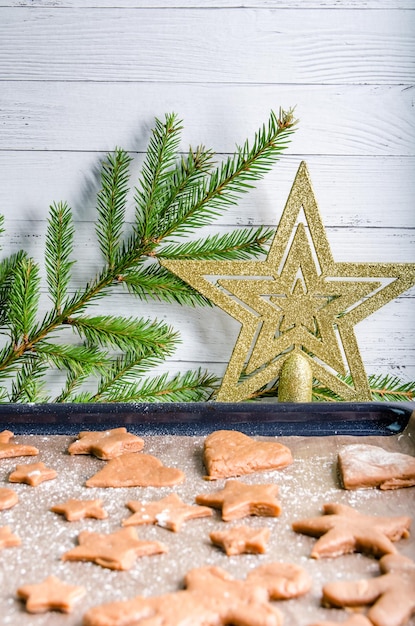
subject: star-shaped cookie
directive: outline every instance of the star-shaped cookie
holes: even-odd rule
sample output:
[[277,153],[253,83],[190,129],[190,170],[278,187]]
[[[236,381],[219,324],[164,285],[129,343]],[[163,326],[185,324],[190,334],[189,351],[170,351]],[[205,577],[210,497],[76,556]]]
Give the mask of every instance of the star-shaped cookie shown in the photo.
[[16,470],[9,475],[9,481],[16,483],[26,483],[31,486],[36,486],[45,481],[51,480],[56,478],[57,474],[55,470],[46,467],[42,461],[38,463],[26,464],[16,466]]
[[224,488],[213,493],[207,494],[201,494],[196,497],[196,503],[221,509],[222,513],[222,520],[229,521],[242,518],[250,515],[275,517],[280,515],[281,510],[280,505],[276,497],[278,493],[278,486],[274,484],[265,484],[249,485],[236,480],[228,480]]
[[372,605],[368,611],[367,616],[371,623],[377,626],[404,626],[415,612],[415,563],[410,559],[398,554],[392,554],[381,557],[379,563],[382,576],[365,580],[355,581],[338,581],[326,584],[323,588],[323,601],[331,606],[342,607],[356,607]]
[[282,469],[293,462],[291,451],[284,445],[274,441],[258,441],[238,431],[220,430],[212,433],[206,437],[204,444],[204,463],[208,473],[207,479],[213,480],[244,475],[259,471],[275,469]]
[[122,454],[138,452],[142,450],[144,446],[143,439],[133,434],[127,432],[127,428],[122,427],[104,431],[86,431],[80,432],[76,441],[69,445],[68,452],[73,455],[80,454],[91,454],[103,460],[109,460]]
[[167,547],[158,541],[142,541],[138,539],[135,529],[131,527],[119,530],[109,534],[103,534],[86,531],[81,532],[78,537],[79,545],[63,554],[61,558],[65,561],[88,561],[93,562],[103,567],[115,570],[127,570],[131,568],[138,557],[159,554],[167,552]]
[[36,447],[24,444],[11,443],[10,440],[14,435],[14,433],[8,430],[5,430],[0,433],[0,458],[8,458],[22,456],[31,456],[38,455],[39,451]]
[[177,494],[173,493],[162,499],[154,502],[145,503],[138,501],[130,501],[126,504],[134,514],[123,521],[121,525],[126,526],[149,524],[156,524],[162,527],[175,532],[179,531],[183,523],[188,520],[193,519],[210,516],[212,515],[212,509],[207,507],[201,506],[188,505],[181,500]]
[[185,475],[181,470],[164,466],[160,460],[151,455],[131,453],[119,456],[112,459],[99,471],[95,475],[88,479],[85,483],[87,487],[143,487],[152,486],[156,487],[171,486],[183,482]]
[[335,557],[353,552],[365,552],[378,556],[397,553],[396,549],[392,542],[409,536],[409,530],[411,523],[411,518],[406,516],[398,517],[384,517],[361,514],[350,506],[334,503],[328,503],[323,506],[323,515],[297,521],[292,524],[293,531],[321,538],[315,544],[311,554],[312,558]]
[[213,544],[221,548],[229,556],[237,555],[246,553],[251,554],[262,554],[266,552],[266,547],[270,534],[270,530],[264,527],[260,528],[254,528],[246,526],[238,526],[229,530],[221,531],[214,531],[209,534],[210,538]]
[[11,489],[5,488],[0,488],[0,511],[5,510],[11,508],[17,504],[18,500],[18,494]]
[[21,543],[21,539],[17,536],[12,533],[9,526],[0,527],[0,550],[4,548],[13,547],[19,546]]
[[102,500],[98,499],[94,500],[82,500],[70,499],[64,503],[55,505],[51,507],[51,511],[65,516],[67,521],[77,521],[85,518],[104,519],[108,517],[108,513],[102,508]]
[[54,576],[50,576],[41,583],[21,586],[17,591],[17,596],[26,602],[26,610],[31,613],[42,613],[52,610],[56,610],[67,613],[71,612],[76,601],[85,595],[86,591],[83,587],[70,585],[63,582]]

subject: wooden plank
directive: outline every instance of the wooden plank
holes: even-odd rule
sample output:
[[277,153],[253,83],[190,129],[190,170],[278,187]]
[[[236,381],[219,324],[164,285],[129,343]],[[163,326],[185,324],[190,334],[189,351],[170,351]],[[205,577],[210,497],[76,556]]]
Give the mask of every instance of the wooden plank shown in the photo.
[[250,9],[195,9],[177,10],[149,9],[135,10],[118,8],[102,10],[74,8],[61,11],[50,9],[35,10],[28,8],[15,10],[5,7],[0,10],[0,74],[3,80],[129,81],[238,83],[329,84],[369,83],[376,84],[410,84],[414,81],[415,11],[377,11],[375,21],[371,12],[366,10]]
[[[256,189],[241,197],[237,206],[228,208],[212,225],[212,230],[217,225],[239,226],[252,225],[276,225],[289,193],[299,163],[303,159],[307,162],[317,200],[326,226],[335,227],[367,226],[389,228],[415,228],[415,212],[413,208],[413,200],[415,196],[415,157],[353,157],[314,155],[293,156],[288,152],[266,177],[257,183]],[[0,151],[0,168],[2,180],[0,187],[0,211],[17,220],[45,220],[48,208],[55,201],[66,200],[71,207],[77,222],[96,220],[96,194],[100,186],[98,173],[100,163],[106,155],[88,152],[22,151]],[[137,184],[144,155],[133,154],[134,159],[131,169],[131,188]],[[128,216],[133,220],[134,202],[130,194]]]
[[219,152],[234,152],[235,145],[254,135],[260,125],[267,120],[271,109],[288,108],[295,105],[300,124],[289,148],[290,154],[331,155],[412,156],[414,152],[415,134],[412,90],[401,86],[346,85],[342,86],[286,85],[198,85],[187,84],[165,85],[158,83],[82,83],[5,81],[2,85],[0,117],[0,150],[80,150],[106,152],[118,145],[129,151],[145,151],[155,116],[163,119],[165,112],[176,111],[184,121],[183,146],[203,144]]
[[192,0],[187,3],[185,0],[0,0],[0,7],[20,7],[43,8],[48,7],[56,9],[65,8],[163,8],[168,9],[177,8],[181,9],[198,8],[204,9],[208,8],[252,8],[259,9],[263,8],[280,9],[285,8],[290,9],[297,8],[318,9],[322,8],[333,9],[360,9],[369,10],[414,9],[413,0],[216,0],[207,2],[207,0]]

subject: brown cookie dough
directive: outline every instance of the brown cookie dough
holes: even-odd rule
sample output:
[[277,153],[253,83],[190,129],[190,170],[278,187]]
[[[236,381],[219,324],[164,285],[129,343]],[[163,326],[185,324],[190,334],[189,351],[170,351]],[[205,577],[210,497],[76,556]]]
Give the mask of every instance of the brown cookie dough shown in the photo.
[[11,508],[17,504],[18,500],[18,494],[11,489],[7,488],[0,488],[0,511],[5,510]]
[[22,456],[33,456],[39,454],[39,450],[35,447],[28,445],[23,444],[11,443],[10,440],[14,435],[14,433],[8,430],[5,430],[0,433],[0,459],[4,458],[8,458]]
[[310,578],[302,568],[290,564],[280,563],[271,563],[252,570],[244,580],[235,580],[225,571],[217,567],[204,567],[191,570],[185,578],[185,589],[164,595],[146,598],[138,596],[130,600],[115,602],[92,608],[84,615],[83,626],[138,626],[152,623],[167,626],[175,626],[186,623],[195,626],[225,626],[229,624],[235,624],[255,626],[281,626],[283,621],[282,614],[270,601],[297,597],[308,592],[311,586]]
[[73,455],[80,454],[91,454],[103,460],[108,460],[123,454],[138,452],[142,450],[144,446],[143,439],[133,434],[127,432],[127,428],[121,427],[120,428],[103,431],[86,431],[80,432],[76,441],[69,445],[68,450],[69,454]]
[[138,557],[159,554],[167,552],[167,547],[163,544],[157,541],[142,541],[138,539],[136,532],[134,528],[124,528],[109,534],[103,534],[86,531],[81,532],[78,537],[79,545],[63,554],[61,558],[65,561],[89,561],[113,570],[127,570],[131,568]]
[[18,536],[13,534],[9,526],[0,527],[0,549],[19,546],[21,544],[21,540]]
[[87,487],[145,487],[149,486],[156,487],[172,486],[180,483],[184,481],[185,475],[180,469],[165,467],[159,459],[151,455],[131,453],[113,458],[99,471],[95,475],[88,479],[85,483]]
[[63,582],[54,576],[50,576],[41,583],[21,586],[17,591],[17,596],[26,602],[26,610],[31,613],[40,613],[55,610],[67,613],[71,612],[76,601],[83,597],[86,592],[84,587],[70,585]]
[[354,489],[378,487],[383,490],[395,489],[405,487],[415,486],[415,457],[406,454],[395,452],[389,452],[378,446],[366,444],[350,444],[342,448],[338,455],[338,463],[342,482],[345,489]]
[[379,563],[382,576],[365,580],[355,581],[340,581],[326,584],[323,588],[323,602],[331,606],[342,607],[352,607],[371,606],[366,616],[374,626],[404,626],[415,612],[415,563],[410,559],[398,554],[382,556]]
[[204,463],[208,472],[207,479],[212,480],[234,477],[249,474],[254,472],[275,469],[282,469],[293,462],[291,451],[285,446],[279,443],[271,441],[258,441],[238,431],[220,430],[212,433],[206,437],[204,444]]
[[397,553],[396,549],[392,542],[409,536],[409,530],[411,523],[411,518],[406,516],[398,517],[381,517],[361,514],[353,508],[342,504],[331,503],[323,505],[323,515],[297,521],[292,524],[293,531],[321,538],[315,544],[311,554],[313,558],[335,557],[354,552],[365,552],[378,556]]
[[340,622],[326,621],[322,621],[314,622],[308,626],[373,626],[373,623],[363,615],[356,614],[349,617],[344,621]]
[[267,528],[254,528],[246,526],[238,526],[228,530],[211,532],[209,536],[213,544],[221,548],[229,556],[244,554],[262,554],[266,552],[266,548],[270,535],[270,530]]
[[248,485],[236,480],[228,480],[224,488],[213,493],[207,494],[201,494],[196,497],[196,503],[221,509],[222,513],[222,520],[229,521],[242,518],[250,515],[275,517],[280,515],[281,511],[280,505],[276,497],[278,493],[278,486],[274,484],[268,484]]
[[168,496],[158,501],[146,503],[138,501],[130,501],[126,504],[133,513],[133,515],[123,521],[121,525],[125,526],[149,524],[156,524],[162,527],[175,532],[179,531],[185,521],[203,517],[212,516],[212,509],[207,507],[201,506],[188,505],[181,500],[177,494],[173,493]]
[[9,481],[15,483],[25,483],[33,487],[38,485],[45,481],[52,480],[57,477],[57,473],[54,469],[47,468],[43,461],[38,463],[17,465],[16,470],[9,475]]
[[102,507],[102,500],[82,500],[70,499],[64,503],[55,505],[50,508],[51,511],[64,516],[67,521],[77,521],[85,518],[104,519],[108,517],[107,512]]

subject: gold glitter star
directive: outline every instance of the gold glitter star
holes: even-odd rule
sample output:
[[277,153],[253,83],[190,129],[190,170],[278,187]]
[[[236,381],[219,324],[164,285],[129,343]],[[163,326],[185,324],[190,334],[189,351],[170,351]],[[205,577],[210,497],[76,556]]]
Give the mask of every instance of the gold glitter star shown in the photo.
[[[299,353],[309,362],[314,377],[346,401],[367,401],[372,399],[354,331],[354,326],[415,284],[415,265],[408,263],[338,263],[334,261],[311,184],[306,164],[302,161],[265,261],[162,261],[163,265],[191,285],[242,325],[217,397],[217,401],[240,401],[254,396],[257,391],[277,379],[287,358]],[[349,385],[337,376],[350,372],[353,382]]]

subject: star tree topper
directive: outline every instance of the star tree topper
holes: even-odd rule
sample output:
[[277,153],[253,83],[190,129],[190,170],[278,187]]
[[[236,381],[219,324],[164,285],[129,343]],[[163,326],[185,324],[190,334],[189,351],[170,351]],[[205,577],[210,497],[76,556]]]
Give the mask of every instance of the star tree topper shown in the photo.
[[[166,260],[161,263],[209,299],[242,325],[216,400],[226,402],[241,401],[254,396],[257,391],[273,382],[280,376],[283,365],[290,356],[301,354],[308,362],[315,378],[346,401],[370,401],[371,396],[367,378],[354,331],[354,326],[415,284],[415,264],[403,263],[338,263],[334,261],[312,187],[306,164],[302,161],[265,261],[210,261]],[[337,375],[351,374],[353,382],[350,386]]]

